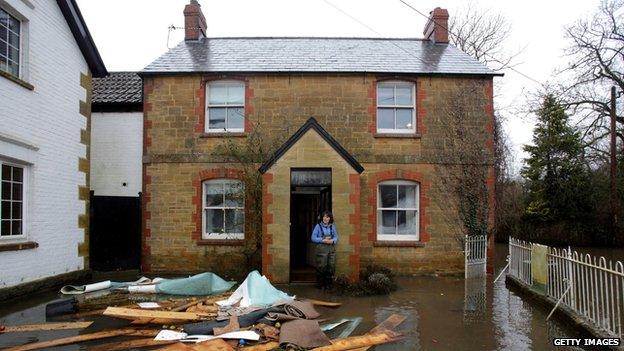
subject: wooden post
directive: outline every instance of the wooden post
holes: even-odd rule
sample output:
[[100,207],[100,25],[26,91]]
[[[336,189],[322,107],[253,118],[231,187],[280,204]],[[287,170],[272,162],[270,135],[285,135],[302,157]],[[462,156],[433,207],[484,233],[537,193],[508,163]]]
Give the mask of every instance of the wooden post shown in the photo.
[[610,138],[610,201],[612,235],[613,242],[615,242],[616,229],[617,223],[617,198],[618,200],[616,181],[617,174],[616,143],[616,90],[615,86],[612,86],[611,91],[610,118],[610,127],[611,129]]

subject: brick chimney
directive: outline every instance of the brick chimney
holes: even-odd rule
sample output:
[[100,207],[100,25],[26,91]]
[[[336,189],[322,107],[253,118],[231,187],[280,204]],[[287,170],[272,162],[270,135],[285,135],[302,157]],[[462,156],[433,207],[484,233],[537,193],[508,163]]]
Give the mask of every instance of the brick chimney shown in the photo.
[[423,32],[425,39],[431,40],[435,43],[449,43],[448,22],[449,15],[447,10],[437,7],[432,11],[430,12],[430,16],[428,21],[425,27]]
[[201,7],[197,0],[190,0],[190,3],[186,5],[183,12],[185,19],[185,40],[198,40],[206,36],[207,27],[205,18],[202,12]]

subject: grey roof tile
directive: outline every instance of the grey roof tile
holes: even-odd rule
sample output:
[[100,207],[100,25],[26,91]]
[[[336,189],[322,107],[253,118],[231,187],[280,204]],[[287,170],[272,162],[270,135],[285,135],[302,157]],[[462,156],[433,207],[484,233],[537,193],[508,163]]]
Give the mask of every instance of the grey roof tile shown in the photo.
[[93,78],[93,88],[92,103],[97,104],[107,104],[126,103],[137,104],[142,103],[142,78],[135,72],[110,72],[109,75],[103,78]]
[[266,38],[248,37],[246,38],[205,38],[199,41],[183,41],[143,69],[141,74],[205,72],[358,72],[391,73],[458,74],[499,75],[482,64],[450,44],[437,44],[421,39],[347,38]]

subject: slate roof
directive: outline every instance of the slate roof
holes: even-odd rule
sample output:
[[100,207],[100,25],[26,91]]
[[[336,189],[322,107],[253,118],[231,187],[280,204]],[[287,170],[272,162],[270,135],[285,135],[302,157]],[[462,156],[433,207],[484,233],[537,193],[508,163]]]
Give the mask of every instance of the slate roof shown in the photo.
[[422,39],[347,38],[255,37],[243,37],[241,38],[206,38],[196,41],[183,41],[143,69],[140,74],[167,74],[197,72],[356,72],[389,73],[498,75],[500,75],[450,44],[438,44]]
[[119,107],[123,110],[123,107],[133,106],[133,111],[138,107],[142,107],[143,96],[142,95],[143,87],[141,77],[135,72],[110,72],[108,76],[103,78],[93,78],[92,107],[94,111],[112,110],[114,106]]
[[313,129],[355,170],[361,174],[364,170],[363,166],[322,127],[314,117],[311,117],[281,146],[277,149],[273,155],[260,166],[259,171],[263,174],[271,168],[273,164],[283,156],[308,130]]

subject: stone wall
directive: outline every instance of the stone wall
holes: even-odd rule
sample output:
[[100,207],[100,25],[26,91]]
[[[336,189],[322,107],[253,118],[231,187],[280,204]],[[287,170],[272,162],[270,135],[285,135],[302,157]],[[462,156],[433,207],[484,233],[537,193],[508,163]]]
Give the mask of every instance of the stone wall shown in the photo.
[[[488,77],[454,77],[378,76],[367,74],[257,74],[242,76],[219,75],[206,77],[200,75],[145,77],[144,172],[144,266],[153,270],[167,270],[167,264],[177,258],[176,269],[207,269],[224,254],[231,266],[240,264],[240,246],[201,245],[191,239],[195,229],[192,198],[197,192],[192,182],[203,169],[238,168],[223,156],[215,153],[216,147],[224,142],[225,136],[208,135],[203,132],[205,103],[204,90],[205,82],[217,79],[238,79],[244,81],[246,88],[246,133],[228,136],[241,142],[254,130],[282,142],[312,116],[347,150],[365,167],[361,175],[350,174],[341,181],[344,189],[362,193],[347,205],[354,209],[336,215],[339,225],[358,229],[361,252],[348,249],[344,254],[351,250],[348,265],[378,263],[389,266],[401,273],[410,273],[463,270],[463,263],[460,248],[456,238],[460,222],[452,202],[453,194],[448,184],[442,181],[455,161],[448,153],[454,141],[448,131],[452,125],[446,114],[449,107],[449,97],[460,91],[469,91],[469,107],[462,122],[488,154],[483,167],[493,179],[492,162],[493,141],[492,80]],[[408,244],[376,242],[375,193],[376,182],[389,179],[410,179],[421,183],[421,242]],[[393,137],[375,134],[376,82],[387,79],[396,79],[416,81],[417,134],[409,137]],[[265,228],[263,265],[268,273],[283,275],[267,269],[282,253],[280,247],[288,244],[276,241],[274,236],[284,217],[265,212]],[[273,209],[288,208],[287,199],[283,193],[289,184],[271,169],[265,176],[265,205]],[[325,162],[314,163],[314,153],[299,161],[309,166],[325,167]],[[341,208],[336,203],[341,195],[333,193],[334,208]]]
[[349,221],[357,212],[358,208],[351,203],[352,198],[359,199],[359,189],[354,189],[351,184],[351,179],[358,176],[357,172],[313,130],[309,130],[306,134],[273,165],[267,172],[271,179],[265,190],[266,194],[271,194],[272,201],[266,208],[266,214],[272,217],[272,221],[267,226],[263,236],[268,237],[271,244],[263,247],[263,259],[268,264],[263,264],[263,270],[273,282],[289,282],[290,254],[290,199],[291,195],[290,178],[290,168],[324,167],[331,168],[332,176],[332,212],[337,220],[336,225],[339,237],[336,247],[336,264],[337,274],[345,275],[355,279],[359,274],[359,238],[358,233],[359,225],[358,221]]

